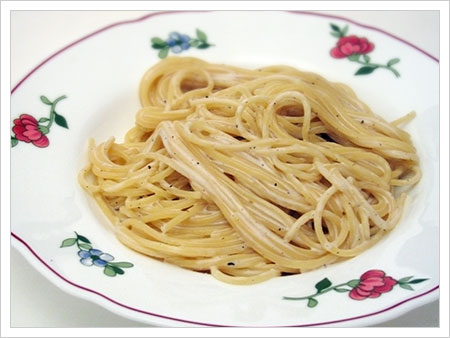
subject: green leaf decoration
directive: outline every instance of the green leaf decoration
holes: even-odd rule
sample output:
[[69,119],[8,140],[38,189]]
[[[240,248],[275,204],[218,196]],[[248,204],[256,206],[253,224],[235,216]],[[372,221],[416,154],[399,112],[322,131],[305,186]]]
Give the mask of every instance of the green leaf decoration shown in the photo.
[[191,47],[196,47],[201,43],[200,40],[195,39],[191,39],[189,43]]
[[203,42],[206,42],[207,40],[207,36],[204,32],[199,29],[196,29],[196,34],[199,40]]
[[398,280],[397,282],[400,284],[408,282],[412,277],[413,279],[413,276],[407,276],[409,277],[405,277]]
[[167,46],[167,43],[163,40],[159,38],[156,37],[151,39],[153,49],[161,49]]
[[341,36],[345,36],[347,33],[349,28],[347,24],[341,31]]
[[404,290],[405,289],[413,291],[414,289],[408,284],[400,284],[400,288],[401,286]]
[[340,38],[341,36],[341,34],[337,32],[333,31],[334,32],[330,32],[331,35],[337,38]]
[[124,273],[124,271],[120,268],[115,266],[111,266],[114,271],[118,274],[123,275]]
[[89,244],[91,243],[87,238],[81,235],[78,235],[77,233],[77,238],[81,241]]
[[364,60],[365,63],[369,63],[370,61],[370,57],[368,55],[364,54],[363,56]]
[[318,303],[318,301],[317,300],[313,298],[309,298],[308,301],[307,306],[310,308],[314,308]]
[[358,61],[360,57],[360,54],[351,54],[353,55],[349,55],[348,58],[349,60],[354,61]]
[[115,267],[126,268],[130,268],[134,266],[132,263],[126,262],[111,262],[108,264]]
[[50,130],[49,129],[47,126],[41,125],[37,128],[44,134],[48,134]]
[[343,293],[351,291],[351,289],[341,288],[335,288],[332,290],[334,290],[338,292]]
[[112,277],[116,276],[116,271],[111,266],[107,265],[104,269],[104,274],[110,277]]
[[158,54],[159,58],[163,59],[167,57],[169,51],[169,47],[167,46],[163,48],[162,48]]
[[378,68],[379,67],[365,66],[360,68],[359,68],[357,72],[353,75],[366,75],[372,73],[374,70]]
[[67,96],[65,95],[63,95],[61,96],[56,99],[55,100],[53,103],[55,105],[60,101],[67,98]]
[[40,118],[38,122],[43,123],[43,122],[47,122],[51,119],[47,118],[43,117],[44,118]]
[[330,27],[331,27],[333,31],[340,33],[341,33],[341,30],[340,29],[337,25],[330,23]]
[[202,43],[196,47],[199,49],[205,49],[211,46],[210,44],[206,43]]
[[155,37],[151,39],[151,42],[155,44],[165,44],[165,41],[160,38],[156,37]]
[[62,243],[60,247],[61,248],[65,247],[69,247],[73,245],[77,242],[77,238],[67,238],[69,239],[65,239]]
[[358,279],[353,279],[355,280],[351,280],[345,284],[352,288],[354,288],[358,286],[360,282],[360,280]]
[[80,243],[79,246],[84,249],[87,250],[93,249],[92,248],[92,246],[90,244],[84,243]]
[[47,97],[42,95],[41,97],[40,95],[40,99],[44,104],[48,105],[52,105],[52,103]]
[[328,278],[325,278],[323,279],[315,285],[316,288],[318,292],[319,292],[331,286],[332,284]]
[[54,111],[55,119],[55,123],[60,126],[65,128],[68,129],[68,125],[66,120],[63,116],[58,114],[55,112]]
[[167,46],[166,42],[163,40],[159,38],[156,37],[151,39],[152,45],[152,47],[157,49],[161,49]]
[[393,58],[395,59],[391,59],[387,64],[388,68],[389,67],[400,62],[400,59],[398,58]]
[[18,139],[14,138],[16,137],[11,137],[11,147],[15,147],[18,143]]
[[425,281],[429,279],[415,279],[410,281],[409,280],[408,284],[417,284]]

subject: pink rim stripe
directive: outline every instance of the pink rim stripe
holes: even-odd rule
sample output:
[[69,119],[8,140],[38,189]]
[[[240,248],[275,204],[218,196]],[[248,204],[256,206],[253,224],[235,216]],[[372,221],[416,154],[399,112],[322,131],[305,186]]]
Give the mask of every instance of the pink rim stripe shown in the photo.
[[[21,243],[47,268],[53,273],[65,282],[77,288],[97,295],[117,305],[130,310],[144,314],[153,316],[164,319],[172,320],[184,323],[204,326],[223,327],[227,325],[205,323],[175,318],[154,313],[131,307],[121,303],[99,292],[74,283],[64,277],[56,271],[43,260],[30,246],[27,242],[11,231],[11,236]],[[114,27],[127,24],[136,23],[160,15],[168,14],[200,12],[202,13],[207,11],[168,11],[164,12],[151,13],[136,19],[117,22],[109,25],[91,33],[71,43],[48,57],[34,68],[21,80],[11,89],[11,95],[35,72],[45,64],[55,57],[68,49],[89,38]],[[316,12],[296,11],[288,11],[293,14],[310,15],[317,16],[345,21],[364,28],[380,32],[413,48],[439,63],[439,60],[430,54],[416,46],[392,34],[375,27],[358,23],[352,20],[333,15],[325,14]],[[365,318],[383,313],[415,299],[422,297],[439,289],[439,284],[429,290],[386,308],[379,311],[359,316],[331,321],[297,325],[290,325],[290,327],[308,327],[335,324]]]
[[[49,61],[66,50],[87,39],[111,28],[122,25],[143,21],[151,17],[168,14],[184,13],[188,12],[191,13],[195,12],[200,13],[205,13],[209,11],[168,11],[164,12],[151,13],[139,18],[131,20],[122,21],[111,24],[85,36],[73,42],[51,55],[40,63],[12,88],[11,93],[12,95],[18,87],[36,71]],[[293,14],[308,15],[316,16],[345,21],[364,28],[376,31],[386,35],[411,47],[439,63],[439,59],[420,48],[407,41],[381,29],[369,25],[361,24],[350,19],[345,18],[333,15],[316,12],[298,11],[287,11]]]
[[[108,25],[85,36],[75,41],[64,47],[48,57],[39,64],[34,68],[21,80],[20,80],[18,84],[12,88],[11,93],[12,95],[16,91],[19,86],[26,80],[36,71],[49,61],[61,53],[85,40],[105,31],[117,26],[134,23],[140,22],[152,17],[168,14],[184,13],[187,11],[172,11],[168,12],[161,12],[151,13],[143,16],[136,19],[122,21],[118,22]],[[205,12],[203,11],[191,11],[194,12]]]
[[173,320],[185,323],[193,324],[197,325],[220,326],[224,325],[205,324],[204,323],[174,318],[142,310],[128,306],[117,301],[99,292],[89,288],[82,286],[71,281],[66,278],[59,273],[55,270],[42,259],[31,247],[27,242],[11,231],[11,236],[24,245],[41,263],[53,273],[65,282],[75,287],[88,292],[92,293],[101,297],[115,304],[127,309],[141,313],[165,319]]
[[[227,325],[205,323],[193,321],[161,315],[132,307],[121,303],[99,292],[75,283],[65,278],[45,262],[24,240],[11,231],[11,236],[24,245],[39,261],[53,273],[61,279],[71,285],[80,289],[97,295],[121,307],[144,314],[154,316],[159,318],[197,325],[215,327],[230,327]],[[408,302],[426,295],[439,289],[439,285],[438,285],[422,293],[406,299],[402,301],[384,309],[371,313],[353,317],[331,321],[321,322],[308,324],[290,325],[284,327],[309,327],[327,325],[340,323],[365,318],[380,314],[388,311]],[[271,326],[274,327],[281,327],[279,326]]]

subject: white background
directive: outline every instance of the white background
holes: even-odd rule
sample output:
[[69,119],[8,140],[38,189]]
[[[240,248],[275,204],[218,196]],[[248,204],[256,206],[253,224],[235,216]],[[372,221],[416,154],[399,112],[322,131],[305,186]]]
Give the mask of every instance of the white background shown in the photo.
[[[148,326],[118,316],[94,304],[71,296],[59,290],[37,272],[15,249],[11,249],[11,327],[127,327]],[[11,13],[11,86],[15,85],[33,68],[51,54],[77,39],[91,32],[114,22],[143,16],[145,12],[129,11],[90,12],[84,11],[17,11]],[[410,42],[439,59],[439,11],[350,11],[330,12],[326,13],[348,18],[358,22],[380,28]],[[436,301],[408,313],[394,320],[377,325],[391,327],[430,327],[439,325],[439,302]]]

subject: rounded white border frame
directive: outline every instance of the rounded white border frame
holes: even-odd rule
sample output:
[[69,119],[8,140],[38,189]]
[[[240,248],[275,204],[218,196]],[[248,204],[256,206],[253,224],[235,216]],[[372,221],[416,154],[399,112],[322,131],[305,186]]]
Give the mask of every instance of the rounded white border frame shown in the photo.
[[[226,325],[199,322],[166,316],[131,307],[121,303],[97,291],[77,284],[67,279],[42,260],[27,242],[11,231],[12,243],[26,259],[42,273],[46,278],[65,291],[73,295],[95,303],[119,315],[135,320],[144,321],[132,316],[128,311],[136,312],[144,315],[148,315],[154,318],[153,323],[158,324],[177,323],[183,325],[222,327]],[[381,310],[375,312],[353,317],[330,321],[314,323],[286,325],[282,327],[314,327],[327,325],[329,326],[347,322],[357,322],[359,327],[368,324],[376,324],[397,317],[418,306],[426,304],[439,298],[439,284],[424,292],[415,295],[395,304]],[[12,88],[11,95],[35,72],[45,64],[68,49],[89,38],[117,26],[135,23],[146,20],[152,17],[160,15],[179,13],[207,13],[212,11],[159,11],[161,12],[150,13],[136,19],[126,20],[113,23],[95,31],[69,44],[51,55],[45,59],[34,68]],[[294,14],[309,15],[341,20],[369,30],[376,31],[407,45],[435,61],[439,63],[438,59],[425,51],[409,42],[379,28],[359,23],[353,20],[334,15],[304,11],[286,11]],[[37,266],[33,263],[35,258],[42,264]],[[111,308],[107,306],[112,303],[118,307]],[[402,307],[402,312],[398,307],[408,304]],[[98,297],[90,297],[93,294]],[[49,271],[54,274],[48,274]]]

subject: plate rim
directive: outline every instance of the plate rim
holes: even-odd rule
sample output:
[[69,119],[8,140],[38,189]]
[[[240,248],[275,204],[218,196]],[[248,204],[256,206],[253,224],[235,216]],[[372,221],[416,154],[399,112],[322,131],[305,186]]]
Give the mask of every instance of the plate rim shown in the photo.
[[[83,286],[71,281],[59,273],[43,260],[30,244],[11,230],[10,233],[13,240],[11,244],[16,247],[21,254],[26,257],[29,263],[51,282],[59,288],[68,293],[99,305],[108,310],[133,320],[144,321],[125,314],[127,310],[147,315],[156,320],[155,324],[161,324],[159,320],[185,324],[215,327],[234,327],[230,325],[198,322],[186,319],[172,317],[136,308],[123,304],[96,290]],[[360,322],[372,318],[371,324],[395,318],[412,310],[411,301],[419,302],[418,306],[429,303],[439,298],[440,283],[424,291],[377,311],[357,316],[323,322],[263,327],[313,327],[352,322]],[[135,19],[123,20],[112,23],[96,30],[66,45],[46,58],[29,71],[11,90],[11,97],[30,76],[55,57],[85,40],[108,30],[114,27],[141,22],[160,15],[223,12],[221,11],[193,10],[182,10],[178,11],[159,11],[148,13]],[[280,10],[275,12],[289,13],[299,15],[306,15],[341,20],[366,29],[375,31],[385,35],[416,50],[425,56],[440,64],[440,60],[419,47],[395,35],[377,27],[360,23],[354,20],[336,15],[313,11]],[[83,297],[83,292],[96,295],[118,307],[116,312],[95,298]],[[66,287],[62,287],[50,277],[58,277]],[[42,264],[38,266],[32,263],[32,256]],[[399,307],[408,303],[410,308],[403,308],[404,311],[399,311]],[[144,320],[147,324],[152,320]],[[243,327],[254,327],[252,326],[239,326]]]
[[[38,255],[26,241],[16,234],[12,232],[10,233],[15,241],[11,243],[20,243],[27,251],[31,255],[25,256],[33,267],[38,267],[31,263],[30,257],[32,256],[40,262],[47,270],[43,271],[49,271],[53,274],[52,277],[58,277],[60,281],[75,288],[76,292],[69,292],[70,286],[66,290],[53,281],[47,274],[42,273],[43,269],[36,269],[40,272],[50,281],[65,292],[84,299],[89,302],[93,302],[112,312],[126,317],[132,320],[138,321],[142,320],[126,315],[122,311],[128,310],[153,317],[158,320],[167,321],[200,326],[215,327],[265,327],[270,328],[293,327],[315,327],[340,324],[341,323],[356,322],[366,320],[373,317],[378,319],[373,321],[372,324],[383,322],[397,317],[412,310],[407,308],[405,312],[397,313],[395,316],[396,311],[389,313],[394,315],[383,318],[389,311],[394,310],[405,304],[411,304],[412,301],[419,301],[418,306],[424,305],[433,301],[439,298],[439,294],[440,284],[436,285],[425,291],[407,298],[394,304],[377,311],[366,314],[340,319],[314,323],[297,324],[287,325],[255,326],[239,326],[211,323],[207,323],[185,319],[168,316],[136,308],[122,303],[96,290],[81,285],[71,281],[55,270]],[[106,307],[95,298],[90,298],[81,296],[82,291],[98,296],[103,300],[107,301],[119,307],[121,311],[114,311],[110,308]],[[15,246],[22,255],[23,251]],[[380,315],[380,317],[374,317]]]

